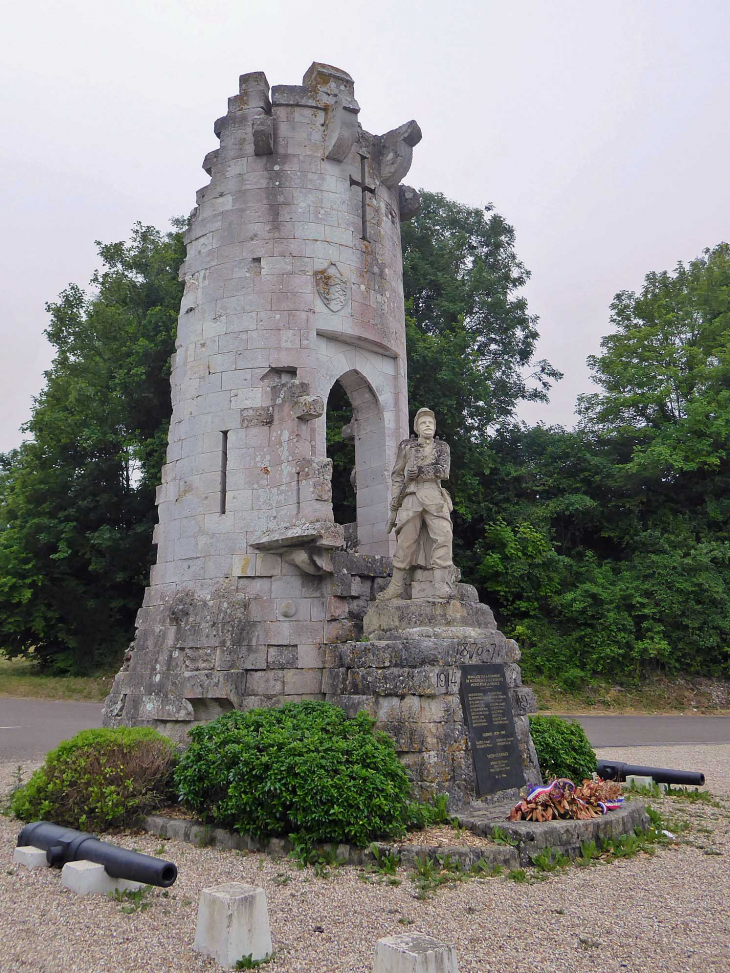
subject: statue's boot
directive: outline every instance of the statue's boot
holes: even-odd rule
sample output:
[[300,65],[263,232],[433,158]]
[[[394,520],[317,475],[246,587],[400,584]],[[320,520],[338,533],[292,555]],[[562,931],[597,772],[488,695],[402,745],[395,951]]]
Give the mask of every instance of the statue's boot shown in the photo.
[[451,582],[451,568],[433,568],[434,583],[433,588],[436,599],[447,600],[454,596],[454,588]]
[[392,579],[388,587],[376,595],[376,600],[381,601],[386,601],[403,597],[407,573],[405,569],[394,568]]

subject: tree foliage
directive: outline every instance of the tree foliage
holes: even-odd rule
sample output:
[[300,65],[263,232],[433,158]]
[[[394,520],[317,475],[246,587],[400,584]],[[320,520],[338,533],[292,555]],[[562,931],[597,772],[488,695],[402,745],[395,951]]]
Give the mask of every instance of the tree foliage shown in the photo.
[[484,476],[490,465],[489,437],[497,427],[513,420],[517,408],[522,401],[546,401],[551,381],[561,376],[547,361],[533,362],[538,335],[536,318],[529,313],[521,290],[530,275],[514,253],[515,230],[489,205],[481,209],[464,206],[439,194],[423,191],[420,214],[402,226],[410,417],[424,405],[436,411],[439,436],[450,442],[452,458],[450,488],[454,498],[456,534],[468,550],[471,540],[470,522],[481,519],[484,491]]
[[46,333],[56,353],[25,430],[33,436],[2,459],[0,474],[0,628],[2,649],[11,656],[31,654],[44,664],[62,672],[87,672],[119,658],[128,641],[150,563],[155,491],[163,461],[170,413],[169,368],[182,289],[176,275],[184,254],[181,230],[165,234],[137,224],[130,242],[98,246],[105,270],[93,278],[91,295],[72,284],[47,309],[52,319]]
[[[520,640],[527,675],[546,674],[573,688],[595,675],[634,680],[649,672],[728,673],[730,655],[730,247],[723,243],[673,272],[650,273],[640,293],[620,292],[611,305],[611,329],[592,365],[598,391],[579,398],[580,423],[574,431],[516,423],[518,403],[545,399],[557,372],[547,362],[533,360],[538,330],[520,291],[528,275],[515,253],[513,231],[491,207],[476,210],[424,191],[421,214],[402,228],[410,406],[413,413],[424,404],[436,410],[440,435],[451,444],[456,558],[466,580],[477,583],[507,632]],[[162,466],[170,411],[168,373],[182,286],[176,278],[183,251],[181,235],[138,225],[130,242],[99,246],[104,267],[89,294],[72,285],[51,305],[48,335],[57,353],[26,429],[32,438],[0,460],[0,646],[10,655],[28,654],[60,671],[88,671],[120,657],[130,637],[150,564],[155,487]],[[337,521],[355,519],[349,481],[354,452],[340,434],[352,411],[343,389],[334,386],[328,408],[328,453],[333,459]]]
[[722,244],[672,273],[649,273],[640,294],[621,292],[612,303],[613,332],[602,341],[603,354],[590,359],[601,392],[580,397],[581,425],[575,430],[515,427],[503,431],[492,440],[495,459],[490,479],[500,511],[479,542],[477,575],[511,631],[522,641],[528,671],[548,673],[572,688],[593,674],[635,679],[651,671],[727,674],[730,661],[730,370],[730,246]]

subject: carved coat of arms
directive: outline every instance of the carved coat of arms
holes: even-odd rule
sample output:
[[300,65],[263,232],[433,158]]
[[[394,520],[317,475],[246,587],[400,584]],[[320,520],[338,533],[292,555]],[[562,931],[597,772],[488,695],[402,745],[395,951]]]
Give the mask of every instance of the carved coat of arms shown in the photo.
[[347,302],[349,285],[347,280],[341,273],[334,263],[330,263],[326,269],[315,271],[315,278],[317,293],[329,310],[336,313],[343,309]]

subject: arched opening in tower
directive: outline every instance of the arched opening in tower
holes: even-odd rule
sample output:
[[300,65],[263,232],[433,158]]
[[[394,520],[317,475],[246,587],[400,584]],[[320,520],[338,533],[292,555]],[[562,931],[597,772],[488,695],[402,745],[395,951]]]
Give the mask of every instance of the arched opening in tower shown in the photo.
[[377,392],[360,370],[351,367],[339,374],[330,390],[326,420],[327,430],[327,455],[333,462],[333,511],[335,521],[345,526],[345,543],[349,549],[368,554],[386,554],[390,553],[386,525],[389,509],[389,487],[387,481],[386,436],[385,417]]
[[326,418],[327,426],[327,457],[333,461],[332,486],[332,497],[334,518],[336,523],[344,525],[356,523],[355,450],[355,441],[352,427],[353,417],[353,407],[347,392],[339,380],[332,387],[328,398]]

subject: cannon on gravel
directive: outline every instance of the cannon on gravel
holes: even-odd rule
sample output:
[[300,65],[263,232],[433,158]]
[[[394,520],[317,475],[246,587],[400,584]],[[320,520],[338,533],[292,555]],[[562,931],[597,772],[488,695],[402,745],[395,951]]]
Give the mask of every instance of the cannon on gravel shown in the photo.
[[653,778],[656,783],[663,783],[671,785],[700,786],[705,785],[705,776],[702,772],[686,771],[627,764],[619,761],[599,760],[597,764],[597,773],[599,777],[605,780],[625,781],[627,776],[641,776]]
[[110,877],[133,881],[165,888],[172,886],[177,879],[177,866],[171,862],[121,848],[98,839],[86,833],[39,820],[26,825],[19,834],[17,843],[18,847],[31,845],[46,851],[46,859],[49,865],[60,867],[69,862],[86,860],[102,865]]

